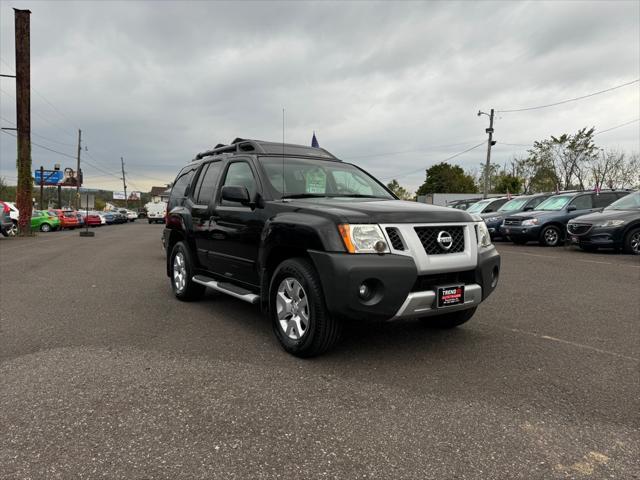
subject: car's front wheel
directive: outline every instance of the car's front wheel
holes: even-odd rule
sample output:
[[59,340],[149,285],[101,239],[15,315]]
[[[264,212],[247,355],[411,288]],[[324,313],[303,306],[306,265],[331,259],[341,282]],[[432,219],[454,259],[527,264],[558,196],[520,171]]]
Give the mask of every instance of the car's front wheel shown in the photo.
[[624,246],[624,251],[631,254],[640,255],[640,228],[634,228],[627,233],[625,237]]
[[173,249],[170,257],[171,267],[171,284],[174,294],[179,300],[188,301],[199,299],[204,294],[206,287],[192,281],[193,276],[194,264],[188,248],[184,242],[177,242]]
[[475,313],[477,306],[469,309],[447,313],[442,315],[420,318],[427,326],[442,329],[449,329],[454,328],[465,323],[471,319]]
[[339,320],[330,315],[326,306],[319,277],[314,267],[308,260],[301,258],[287,259],[279,265],[273,274],[270,285],[269,310],[275,335],[283,347],[288,353],[300,357],[310,357],[318,355],[330,349],[338,340],[341,333],[342,325]]
[[562,239],[560,229],[553,225],[542,228],[540,236],[540,244],[544,246],[553,247],[560,245]]
[[51,226],[47,223],[43,223],[42,225],[41,223],[40,230],[42,232],[50,232],[51,230]]

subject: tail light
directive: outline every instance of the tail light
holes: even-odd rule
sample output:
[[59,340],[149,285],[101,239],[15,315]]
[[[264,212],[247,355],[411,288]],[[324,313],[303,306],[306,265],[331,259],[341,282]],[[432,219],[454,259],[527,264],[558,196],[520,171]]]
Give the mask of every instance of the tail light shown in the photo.
[[3,203],[3,211],[6,215],[6,213],[10,213],[10,209],[9,206],[5,203]]

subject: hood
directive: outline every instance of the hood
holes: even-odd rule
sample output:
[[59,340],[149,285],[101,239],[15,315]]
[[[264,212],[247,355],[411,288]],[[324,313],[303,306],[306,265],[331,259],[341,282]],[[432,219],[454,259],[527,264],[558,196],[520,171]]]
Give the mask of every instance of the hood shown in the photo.
[[572,222],[581,223],[600,223],[609,220],[619,219],[624,220],[629,220],[640,219],[640,210],[636,209],[636,210],[631,209],[627,210],[605,210],[580,216],[570,221]]
[[452,208],[435,206],[418,202],[395,200],[369,199],[341,197],[339,198],[326,198],[292,199],[285,203],[291,207],[328,217],[333,217],[337,222],[352,223],[437,223],[460,222],[473,222],[472,218],[467,212]]
[[563,212],[563,210],[551,210],[547,211],[541,210],[535,210],[529,211],[516,213],[507,215],[504,217],[513,217],[521,219],[530,218],[537,218],[549,215],[556,215]]

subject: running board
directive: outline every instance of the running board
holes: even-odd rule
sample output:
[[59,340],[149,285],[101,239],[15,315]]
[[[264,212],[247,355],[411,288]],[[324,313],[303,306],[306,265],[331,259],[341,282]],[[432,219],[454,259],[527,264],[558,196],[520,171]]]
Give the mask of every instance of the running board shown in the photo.
[[196,275],[191,279],[196,283],[200,284],[252,304],[258,303],[260,299],[260,296],[255,294],[248,290],[233,284],[224,282],[219,282],[209,277],[202,275]]

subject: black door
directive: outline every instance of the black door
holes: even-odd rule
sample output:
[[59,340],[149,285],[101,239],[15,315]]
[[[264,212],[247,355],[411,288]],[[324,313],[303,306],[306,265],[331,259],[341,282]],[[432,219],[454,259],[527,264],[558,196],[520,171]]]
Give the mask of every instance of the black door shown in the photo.
[[[259,277],[257,269],[257,260],[261,234],[264,225],[263,210],[256,208],[222,200],[218,189],[217,200],[213,212],[212,221],[210,259],[213,271],[230,279],[252,285],[259,285]],[[245,160],[234,160],[228,164],[221,186],[243,186],[247,188],[251,199],[255,201],[256,195],[260,190],[256,174],[249,162]]]
[[191,197],[193,203],[191,206],[191,214],[193,225],[193,229],[199,263],[208,270],[212,270],[212,263],[209,253],[212,247],[212,239],[214,223],[212,219],[216,188],[222,168],[222,164],[219,160],[203,165],[198,180],[195,185]]

